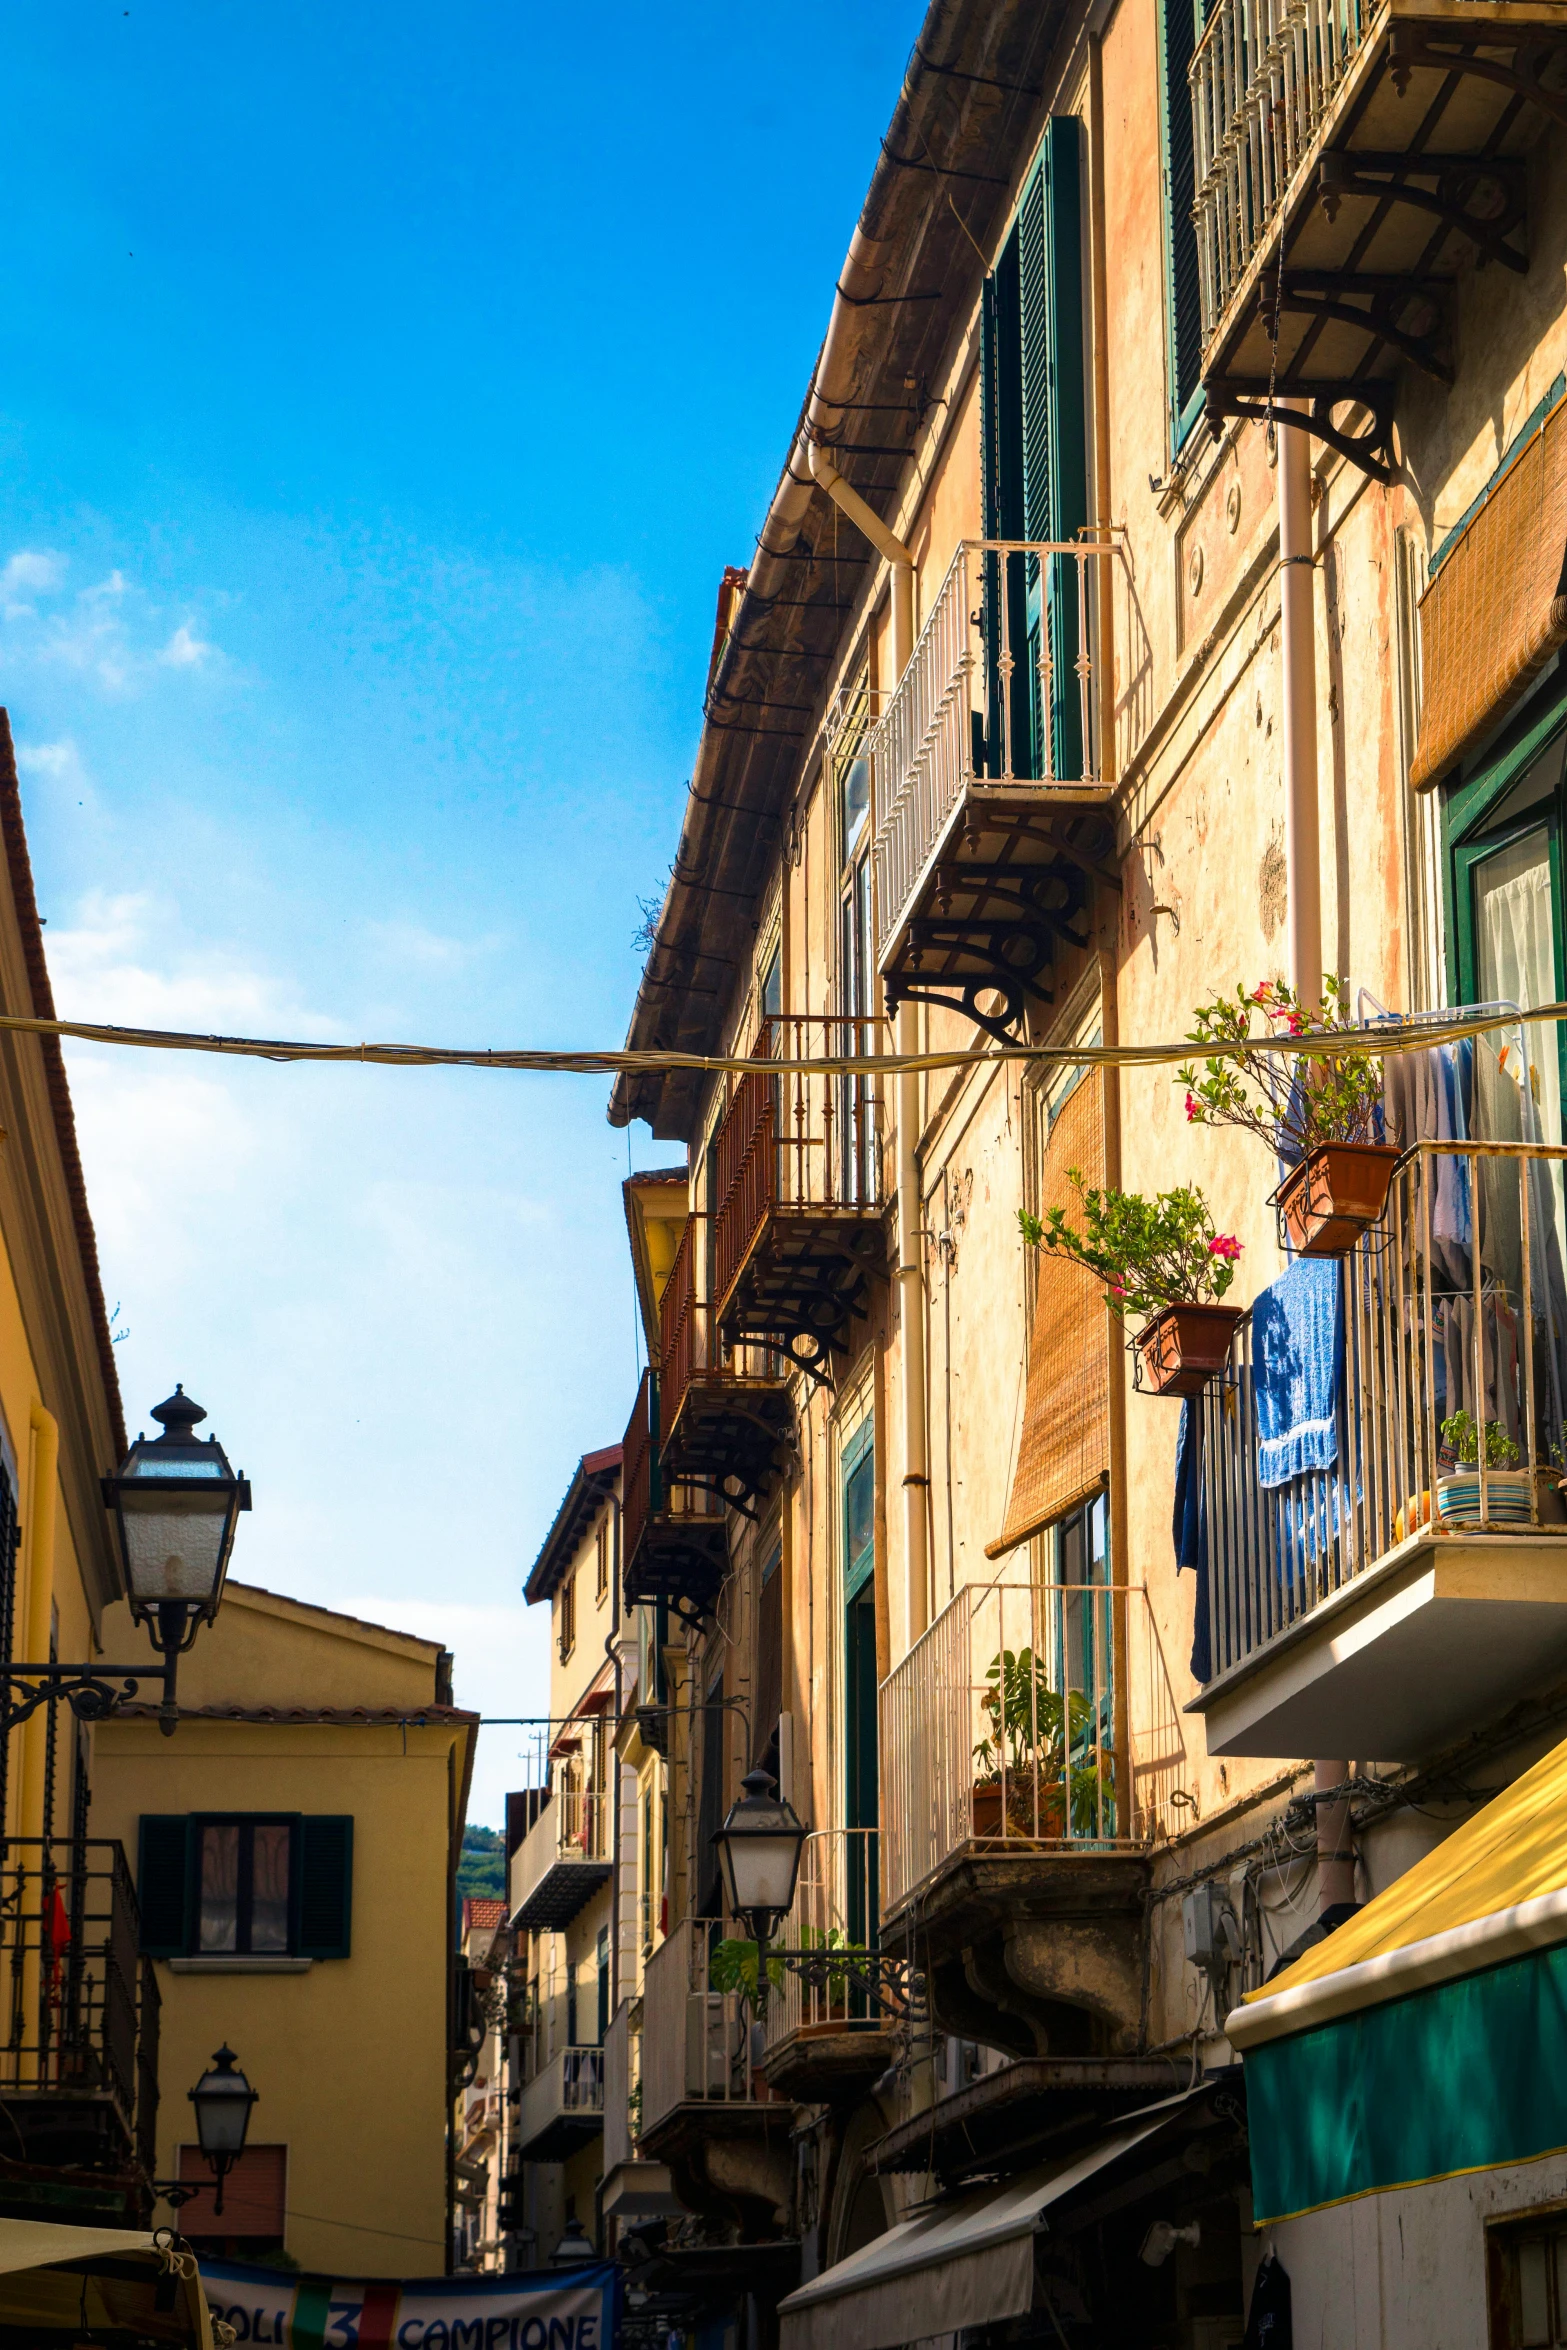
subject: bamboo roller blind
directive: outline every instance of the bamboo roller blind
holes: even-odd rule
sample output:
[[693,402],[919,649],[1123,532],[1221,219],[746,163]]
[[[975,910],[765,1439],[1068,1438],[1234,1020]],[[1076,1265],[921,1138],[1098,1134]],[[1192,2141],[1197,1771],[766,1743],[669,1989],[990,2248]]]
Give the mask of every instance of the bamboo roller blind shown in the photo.
[[[987,1557],[999,1558],[1100,1488],[1108,1468],[1108,1369],[1110,1334],[1102,1284],[1084,1269],[1056,1253],[1041,1249],[1019,1451],[1003,1533],[985,1548]],[[1080,1204],[1067,1172],[1075,1167],[1090,1187],[1105,1184],[1104,1072],[1090,1070],[1059,1110],[1046,1144],[1040,1182],[1040,1214],[1059,1206],[1080,1226]]]
[[1563,594],[1567,536],[1567,404],[1564,400],[1555,409],[1465,529],[1420,600],[1423,680],[1419,747],[1410,775],[1414,788],[1428,788],[1526,692],[1546,660],[1567,641],[1567,595]]

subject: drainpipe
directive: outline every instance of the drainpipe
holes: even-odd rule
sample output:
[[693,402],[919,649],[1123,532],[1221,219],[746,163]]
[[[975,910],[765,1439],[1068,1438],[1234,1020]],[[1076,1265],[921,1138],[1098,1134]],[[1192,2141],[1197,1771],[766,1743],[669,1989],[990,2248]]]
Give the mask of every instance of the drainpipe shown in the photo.
[[[905,1471],[903,1483],[906,1578],[905,1646],[912,1646],[926,1628],[929,1619],[928,1470],[925,1402],[926,1370],[921,1202],[918,1157],[920,1090],[917,1072],[903,1071],[897,1079],[897,1175],[898,1279],[903,1343],[902,1411]],[[894,683],[902,678],[913,649],[914,555],[834,467],[828,449],[802,435],[803,451],[811,477],[885,559],[890,566],[891,666]],[[918,1051],[918,1012],[915,1003],[904,1001],[897,1013],[896,1044],[900,1056],[910,1057]]]
[[[32,1522],[29,1531],[23,1654],[28,1662],[41,1662],[50,1658],[59,1429],[52,1413],[35,1401],[30,1414],[33,1448],[30,1502]],[[49,1706],[40,1706],[23,1728],[22,1794],[19,1832],[25,1837],[41,1837],[44,1826],[44,1788]]]
[[[1305,1000],[1318,1001],[1323,980],[1314,615],[1314,581],[1310,435],[1298,427],[1277,428],[1284,725],[1285,821],[1289,982]],[[1319,1798],[1348,1781],[1349,1763],[1341,1758],[1318,1758],[1314,1765],[1319,1912],[1355,1900],[1355,1864],[1350,1842],[1350,1811],[1347,1799],[1326,1805]],[[1283,403],[1304,412],[1306,402]]]

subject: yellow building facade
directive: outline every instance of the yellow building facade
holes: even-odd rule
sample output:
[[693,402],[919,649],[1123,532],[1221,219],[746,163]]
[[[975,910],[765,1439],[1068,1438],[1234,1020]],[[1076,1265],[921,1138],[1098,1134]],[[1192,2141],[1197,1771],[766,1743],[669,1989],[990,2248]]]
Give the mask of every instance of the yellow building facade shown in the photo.
[[[448,2202],[449,2018],[455,1882],[477,1721],[450,1706],[449,1656],[434,1643],[229,1580],[219,1615],[182,1664],[180,1728],[165,1739],[149,1708],[133,1708],[98,1727],[93,1831],[119,1840],[136,1865],[144,1951],[153,1955],[160,1997],[157,2177],[199,2186],[181,2221],[185,2233],[241,2257],[280,2248],[306,2268],[342,2274],[438,2274],[446,2262]],[[224,2042],[233,2048],[258,2095],[245,2155],[217,2215],[185,2096]],[[123,1604],[111,1611],[105,1638],[127,1638]]]

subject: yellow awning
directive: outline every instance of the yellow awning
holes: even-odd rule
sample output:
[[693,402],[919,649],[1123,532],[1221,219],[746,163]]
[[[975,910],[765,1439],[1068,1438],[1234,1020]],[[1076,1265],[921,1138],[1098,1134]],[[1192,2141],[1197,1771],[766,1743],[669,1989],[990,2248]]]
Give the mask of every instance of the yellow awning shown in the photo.
[[1500,1963],[1511,1956],[1567,1941],[1567,1742],[1560,1744],[1365,1907],[1276,1978],[1248,1995],[1228,2021],[1229,2038],[1240,2048]]

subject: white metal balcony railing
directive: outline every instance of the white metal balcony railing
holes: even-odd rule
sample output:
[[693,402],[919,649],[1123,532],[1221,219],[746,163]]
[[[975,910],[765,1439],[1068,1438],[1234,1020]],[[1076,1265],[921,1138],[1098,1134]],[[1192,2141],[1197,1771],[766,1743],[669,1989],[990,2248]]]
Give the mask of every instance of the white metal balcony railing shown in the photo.
[[1137,1852],[1169,1824],[1169,1798],[1180,1782],[1186,1757],[1181,1717],[1146,1592],[1140,1585],[996,1583],[960,1590],[880,1689],[882,1916],[888,1916],[954,1855],[973,1844],[993,1853]]
[[604,2044],[603,2108],[604,2112],[603,2167],[606,2178],[619,2165],[634,2159],[635,2133],[632,2103],[634,2062],[639,2060],[640,2034],[631,2034],[629,2004],[623,2004],[608,2026]]
[[1372,24],[1386,14],[1386,0],[1215,0],[1189,69],[1192,112],[1202,331],[1204,347],[1262,244],[1300,166],[1310,159],[1323,120]]
[[765,2047],[772,2048],[803,2031],[833,2032],[874,2027],[885,2020],[847,1971],[832,1973],[832,1952],[875,1952],[879,1947],[879,1835],[875,1829],[843,1829],[811,1833],[803,1849],[794,1905],[777,1937],[787,1949],[821,1952],[828,1964],[824,1979],[811,1983],[792,1970],[768,1986],[763,2018]]
[[516,2142],[523,2149],[537,2143],[565,2118],[580,2120],[585,2128],[604,2111],[605,2051],[597,2046],[561,2048],[524,2088],[519,2106]]
[[608,1794],[600,1790],[556,1787],[547,1796],[532,1827],[513,1856],[509,1872],[509,1905],[513,1921],[554,1868],[590,1863],[599,1874],[611,1858],[611,1829]]
[[[1051,788],[1099,781],[1094,716],[1095,566],[1121,560],[1119,548],[1099,543],[972,539],[959,544],[902,678],[866,739],[871,771],[879,956],[892,941],[920,875],[954,808],[970,784],[1032,785],[1046,796]],[[1057,735],[1081,749],[1078,773],[1057,774]],[[981,605],[993,616],[993,648],[987,659]],[[1072,682],[1056,678],[1057,665],[1071,667]]]
[[1267,1490],[1260,1484],[1252,1327],[1244,1324],[1232,1350],[1228,1375],[1203,1397],[1203,1490],[1213,1679],[1242,1665],[1414,1533],[1449,1535],[1548,1526],[1567,1534],[1558,1487],[1567,1445],[1567,1214],[1562,1147],[1485,1141],[1417,1143],[1396,1171],[1383,1226],[1366,1237],[1339,1270],[1343,1357],[1337,1385],[1335,1463]]
[[696,2101],[729,2104],[754,2101],[750,2007],[737,1991],[716,1991],[711,1982],[711,1951],[716,1943],[734,1934],[734,1928],[708,1920],[688,1919],[681,1922],[649,1957],[644,1976],[641,2127],[644,2138],[682,2103]]

